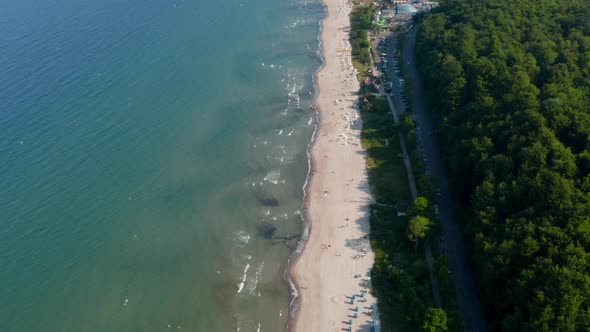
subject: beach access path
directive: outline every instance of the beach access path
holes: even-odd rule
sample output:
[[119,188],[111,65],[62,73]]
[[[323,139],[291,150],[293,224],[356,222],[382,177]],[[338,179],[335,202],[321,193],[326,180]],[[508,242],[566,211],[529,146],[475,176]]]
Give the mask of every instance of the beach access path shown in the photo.
[[[369,240],[369,206],[372,202],[365,163],[365,153],[361,145],[361,125],[357,96],[360,86],[353,67],[349,39],[349,16],[353,4],[343,0],[324,0],[327,10],[327,15],[322,24],[321,39],[325,64],[316,77],[319,90],[317,101],[320,124],[311,152],[312,160],[312,174],[308,188],[307,205],[307,215],[310,228],[310,235],[302,254],[298,258],[291,271],[299,293],[299,306],[290,329],[301,332],[356,331],[370,331],[373,319],[378,319],[376,300],[370,293],[370,272],[374,262],[374,257]],[[376,309],[370,314],[371,307]]]

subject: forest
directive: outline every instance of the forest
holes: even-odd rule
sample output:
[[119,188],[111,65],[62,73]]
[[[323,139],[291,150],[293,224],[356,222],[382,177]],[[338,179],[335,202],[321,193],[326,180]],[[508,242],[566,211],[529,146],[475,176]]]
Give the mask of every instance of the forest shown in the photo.
[[590,0],[547,0],[525,1],[490,0],[446,0],[422,20],[417,33],[417,60],[442,151],[463,227],[466,242],[488,326],[490,331],[590,331]]

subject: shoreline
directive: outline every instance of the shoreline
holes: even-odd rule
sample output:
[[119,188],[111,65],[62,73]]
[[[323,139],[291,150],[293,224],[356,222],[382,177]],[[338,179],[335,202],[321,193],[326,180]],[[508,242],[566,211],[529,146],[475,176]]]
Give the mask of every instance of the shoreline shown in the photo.
[[[356,94],[361,87],[353,68],[349,39],[351,3],[341,0],[322,0],[325,15],[321,22],[318,37],[322,64],[313,75],[316,93],[314,100],[319,109],[316,113],[317,124],[307,149],[309,164],[308,177],[303,187],[304,195],[302,214],[304,225],[301,241],[289,261],[288,276],[289,286],[293,291],[286,331],[339,331],[350,326],[352,331],[369,331],[372,319],[377,318],[376,299],[371,295],[369,278],[374,259],[369,240],[369,227],[368,208],[373,199],[369,189],[365,160],[366,153],[361,146],[360,137],[361,122]],[[353,317],[351,309],[362,307],[352,325],[342,324]],[[363,298],[364,302],[353,304],[350,298],[355,296]],[[374,316],[368,315],[368,306],[375,306]],[[335,159],[334,164],[324,159]],[[339,131],[344,133],[336,136]]]
[[[299,308],[301,299],[299,295],[300,288],[300,284],[295,273],[294,269],[306,248],[311,230],[311,226],[309,214],[309,191],[312,178],[315,171],[315,164],[312,152],[316,142],[316,134],[321,128],[321,117],[319,111],[315,111],[316,124],[306,149],[306,154],[308,162],[308,172],[304,183],[302,187],[303,195],[301,213],[303,228],[301,238],[295,250],[289,258],[286,271],[288,287],[294,292],[289,294],[293,296],[290,302],[289,307],[289,314],[285,331],[289,332],[293,331],[299,316]],[[324,0],[321,3],[325,16],[318,22],[319,30],[317,38],[318,42],[318,55],[321,60],[321,64],[314,72],[312,76],[312,83],[314,90],[313,104],[317,104],[317,99],[320,92],[320,88],[318,82],[318,75],[326,65],[322,36],[323,26],[324,22],[328,17],[328,10]]]

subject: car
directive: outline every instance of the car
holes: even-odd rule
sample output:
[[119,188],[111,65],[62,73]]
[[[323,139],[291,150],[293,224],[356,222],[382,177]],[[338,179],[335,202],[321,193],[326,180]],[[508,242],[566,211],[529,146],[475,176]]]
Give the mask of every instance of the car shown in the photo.
[[437,204],[434,204],[434,210],[436,215],[440,214],[439,213],[439,209]]

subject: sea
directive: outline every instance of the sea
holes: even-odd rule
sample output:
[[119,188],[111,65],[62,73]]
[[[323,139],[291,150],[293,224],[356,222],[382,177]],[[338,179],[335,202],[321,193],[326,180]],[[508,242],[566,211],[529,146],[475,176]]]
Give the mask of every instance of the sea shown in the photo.
[[285,331],[295,294],[286,271],[306,229],[302,214],[305,184],[309,173],[308,147],[318,122],[311,107],[315,93],[313,75],[321,65],[318,36],[325,9],[319,0],[55,0],[0,1],[0,332],[83,331]]

